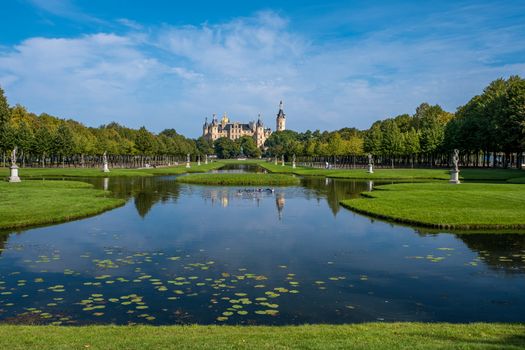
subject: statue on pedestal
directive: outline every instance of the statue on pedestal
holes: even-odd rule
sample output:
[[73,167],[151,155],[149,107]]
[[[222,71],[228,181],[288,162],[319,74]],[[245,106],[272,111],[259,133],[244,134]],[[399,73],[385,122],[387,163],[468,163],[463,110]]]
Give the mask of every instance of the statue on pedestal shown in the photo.
[[188,153],[187,155],[186,168],[190,168],[191,167],[190,162],[190,154]]
[[454,167],[451,171],[451,177],[449,183],[456,184],[460,184],[459,175],[459,151],[458,149],[454,149],[453,153],[452,160]]
[[295,170],[296,166],[296,156],[297,155],[293,154],[292,161],[292,168],[294,168]]
[[108,165],[107,153],[108,152],[104,151],[103,156],[103,172],[107,173],[110,172]]
[[15,146],[12,151],[11,154],[11,160],[10,173],[9,182],[15,183],[17,182],[21,182],[21,180],[18,174],[18,167],[16,164],[16,159],[17,147]]
[[371,173],[370,174],[374,173],[373,168],[373,158],[372,154],[368,154],[368,169],[367,173]]
[[282,155],[281,158],[281,165],[284,166],[285,166],[284,155]]

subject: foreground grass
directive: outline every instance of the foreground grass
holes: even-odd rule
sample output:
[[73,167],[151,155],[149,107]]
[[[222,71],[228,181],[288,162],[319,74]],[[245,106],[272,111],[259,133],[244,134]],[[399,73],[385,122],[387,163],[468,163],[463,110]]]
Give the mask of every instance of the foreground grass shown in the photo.
[[[202,163],[199,167],[196,163],[191,163],[191,168],[186,168],[184,164],[176,166],[158,168],[136,169],[126,169],[112,168],[109,173],[102,172],[101,169],[91,168],[20,168],[19,173],[22,178],[38,178],[61,177],[139,177],[165,175],[174,175],[186,173],[201,172],[205,172],[223,167],[225,163],[219,162],[213,162],[206,165]],[[9,169],[5,168],[0,168],[0,177],[8,178],[9,174]]]
[[452,324],[394,323],[370,323],[349,325],[314,325],[275,327],[257,326],[97,326],[73,327],[41,326],[0,326],[0,348],[13,350],[22,349],[111,349],[286,349],[525,349],[525,324]]
[[41,181],[35,180],[16,183],[0,182],[0,228],[13,228],[34,225],[54,223],[66,221],[97,214],[107,210],[124,204],[125,200],[108,197],[108,192],[93,189],[90,184],[74,181]]
[[[288,164],[284,166],[266,162],[257,164],[269,171],[276,173],[291,173],[304,176],[323,176],[332,178],[392,180],[417,180],[421,179],[444,180],[450,179],[450,173],[448,169],[375,169],[373,174],[367,173],[366,169],[323,169],[304,167],[298,167],[294,169]],[[525,171],[514,169],[461,169],[460,174],[461,179],[465,180],[490,181],[511,181],[516,178],[522,178],[525,183]]]
[[466,183],[458,185],[434,182],[430,183],[396,184],[377,187],[376,191],[364,193],[367,198],[344,200],[340,203],[344,206],[358,212],[382,218],[405,223],[437,228],[480,229],[525,229],[525,186],[521,185],[481,183]]
[[268,185],[277,186],[296,185],[300,183],[299,179],[291,175],[279,174],[247,173],[218,173],[216,174],[194,174],[178,177],[176,181],[180,182],[193,184],[214,185]]

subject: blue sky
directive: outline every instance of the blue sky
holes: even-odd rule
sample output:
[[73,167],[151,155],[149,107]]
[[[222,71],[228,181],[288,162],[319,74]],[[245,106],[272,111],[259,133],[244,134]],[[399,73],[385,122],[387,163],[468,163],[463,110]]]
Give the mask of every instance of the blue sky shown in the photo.
[[525,77],[525,1],[308,1],[254,1],[12,0],[3,2],[0,14],[0,82],[11,104],[21,103],[35,113],[46,112],[60,117],[77,119],[92,127],[114,121],[133,127],[145,126],[157,132],[165,128],[174,128],[190,137],[199,137],[203,118],[226,112],[231,118],[247,122],[261,113],[265,124],[273,128],[279,100],[284,100],[288,127],[300,131],[311,129],[330,130],[347,126],[366,128],[375,120],[413,111],[422,102],[437,103],[451,112],[480,92],[492,79],[517,74]]

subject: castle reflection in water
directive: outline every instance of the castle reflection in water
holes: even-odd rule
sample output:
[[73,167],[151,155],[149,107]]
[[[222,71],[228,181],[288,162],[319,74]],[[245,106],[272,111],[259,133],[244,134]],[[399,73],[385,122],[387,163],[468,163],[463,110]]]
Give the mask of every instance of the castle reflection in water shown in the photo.
[[252,200],[258,207],[263,200],[275,200],[279,220],[282,220],[283,211],[285,204],[285,193],[280,191],[275,191],[272,189],[246,189],[233,191],[228,189],[211,189],[203,191],[203,197],[206,202],[210,201],[212,206],[219,205],[223,207],[227,207],[238,201],[243,201]]

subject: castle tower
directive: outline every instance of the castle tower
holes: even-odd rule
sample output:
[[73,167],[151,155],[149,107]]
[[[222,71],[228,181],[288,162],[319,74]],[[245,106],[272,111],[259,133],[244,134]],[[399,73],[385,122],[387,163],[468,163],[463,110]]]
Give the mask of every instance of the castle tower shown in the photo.
[[265,141],[264,126],[261,120],[261,116],[259,113],[258,118],[256,125],[254,137],[256,142],[257,147],[259,147],[263,146]]
[[283,110],[283,103],[284,102],[280,101],[278,115],[277,113],[276,124],[276,130],[277,132],[282,131],[286,130],[285,129],[286,116]]
[[206,136],[208,133],[208,129],[209,125],[208,123],[208,119],[206,116],[205,121],[205,122],[203,126],[203,136]]

